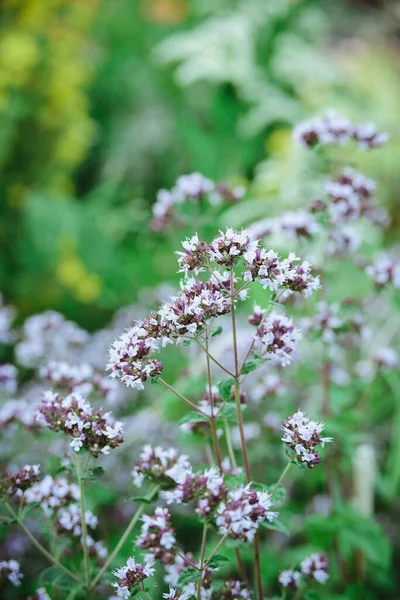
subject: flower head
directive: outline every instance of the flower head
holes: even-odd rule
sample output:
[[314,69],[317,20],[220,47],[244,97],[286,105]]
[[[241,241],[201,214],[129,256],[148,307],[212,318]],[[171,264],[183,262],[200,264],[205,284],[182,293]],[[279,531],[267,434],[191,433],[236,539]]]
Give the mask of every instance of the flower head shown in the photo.
[[301,571],[306,577],[314,578],[317,582],[321,584],[325,584],[329,577],[328,568],[328,561],[326,556],[322,554],[315,553],[303,560],[300,565],[301,567]]
[[131,593],[137,590],[143,589],[143,581],[153,574],[155,570],[153,567],[154,562],[137,563],[133,557],[130,557],[124,566],[115,570],[112,572],[119,580],[111,585],[116,588],[118,596],[126,600],[131,596]]
[[137,546],[142,549],[150,552],[153,556],[164,564],[170,564],[174,562],[175,554],[173,550],[176,541],[171,521],[171,516],[167,508],[157,507],[153,516],[144,515],[142,519],[143,523],[140,536],[137,540]]
[[263,355],[285,366],[291,362],[291,355],[296,345],[301,336],[301,332],[293,326],[293,322],[291,318],[276,313],[272,313],[265,318],[256,332],[255,339],[260,341],[263,347]]
[[321,433],[324,428],[324,424],[312,421],[305,416],[302,411],[298,410],[297,412],[283,421],[282,426],[284,433],[282,441],[290,447],[292,460],[294,460],[300,464],[306,464],[308,468],[312,468],[321,462],[321,458],[316,450],[316,446],[320,445],[323,447],[325,443],[333,441],[330,437],[321,437]]
[[145,478],[164,487],[172,487],[184,479],[188,470],[190,469],[190,464],[186,455],[179,454],[177,450],[173,448],[164,449],[159,446],[154,447],[145,444],[132,472],[133,484],[140,488]]

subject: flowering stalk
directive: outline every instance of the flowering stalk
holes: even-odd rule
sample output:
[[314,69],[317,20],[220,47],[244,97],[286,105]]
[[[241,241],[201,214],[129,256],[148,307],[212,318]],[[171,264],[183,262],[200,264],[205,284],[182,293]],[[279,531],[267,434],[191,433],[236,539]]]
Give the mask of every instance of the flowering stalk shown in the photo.
[[292,463],[292,461],[289,461],[284,470],[278,480],[273,489],[271,493],[271,496],[273,496],[279,487],[289,470],[290,466]]
[[[245,436],[243,419],[240,396],[240,386],[239,377],[240,375],[237,346],[236,323],[234,296],[234,291],[233,270],[231,270],[230,285],[231,283],[231,294],[232,308],[231,312],[232,320],[233,347],[234,351],[235,373],[235,398],[238,421],[243,459],[244,463],[247,483],[251,483],[251,478],[249,461]],[[253,541],[254,558],[255,562],[254,568],[258,599],[262,600],[263,596],[261,577],[260,554],[258,533],[257,531]]]
[[100,570],[95,577],[91,585],[91,590],[95,587],[102,576],[107,570],[131,533],[131,532],[137,523],[143,512],[146,507],[147,503],[152,501],[158,493],[159,489],[159,485],[155,485],[147,497],[146,502],[142,502],[139,506],[132,518],[126,529],[113,551],[108,558]]
[[12,508],[9,503],[4,504],[13,518],[14,518],[18,525],[35,547],[53,564],[61,570],[73,580],[81,585],[85,584],[80,577],[75,574],[66,567],[61,563],[46,550],[33,534],[32,534],[18,515]]
[[[206,545],[207,535],[207,524],[208,523],[204,522],[203,527],[202,541],[201,545],[200,566],[200,570],[202,574],[205,568],[204,561]],[[201,590],[202,578],[200,577],[197,584],[197,600],[201,600]]]
[[80,458],[79,456],[74,456],[77,476],[79,484],[80,492],[80,510],[81,514],[82,536],[82,542],[86,579],[86,583],[89,590],[91,585],[90,561],[89,554],[89,550],[87,540],[88,536],[87,529],[86,515],[85,504],[85,498],[84,479],[82,473]]

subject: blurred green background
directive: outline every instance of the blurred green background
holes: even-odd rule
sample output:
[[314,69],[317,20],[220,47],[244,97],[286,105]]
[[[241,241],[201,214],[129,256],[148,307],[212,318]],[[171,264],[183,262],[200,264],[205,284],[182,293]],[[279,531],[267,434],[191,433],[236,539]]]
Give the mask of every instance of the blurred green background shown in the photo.
[[[394,218],[387,240],[394,240],[398,225],[395,210],[399,186],[398,158],[400,154],[398,106],[400,100],[399,57],[400,4],[396,2],[321,2],[317,0],[107,0],[3,0],[0,5],[0,287],[9,303],[15,304],[21,318],[49,307],[60,311],[90,330],[103,326],[118,307],[136,300],[140,289],[177,276],[171,249],[176,249],[180,235],[150,234],[148,224],[158,188],[171,187],[179,174],[199,171],[210,178],[248,185],[255,217],[269,216],[277,202],[308,206],[310,196],[303,196],[298,154],[293,151],[289,130],[295,122],[331,107],[359,121],[371,120],[392,135],[391,143],[378,156],[363,156],[369,176],[378,176],[380,197]],[[236,208],[234,224],[242,222]]]

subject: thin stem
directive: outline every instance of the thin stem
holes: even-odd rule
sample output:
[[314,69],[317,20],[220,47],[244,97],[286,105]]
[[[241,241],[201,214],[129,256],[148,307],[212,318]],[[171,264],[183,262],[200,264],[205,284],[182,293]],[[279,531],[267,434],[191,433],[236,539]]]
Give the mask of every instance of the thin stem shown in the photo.
[[290,463],[289,461],[282,473],[274,487],[271,493],[271,496],[273,496],[277,490],[279,486],[282,482],[286,475],[291,465],[291,461]]
[[[200,563],[200,567],[201,573],[203,573],[204,567],[204,561],[206,545],[207,535],[207,523],[205,522],[203,526],[203,530],[201,548]],[[197,600],[201,600],[201,594],[202,576],[200,576],[200,577],[197,584]]]
[[208,566],[211,560],[221,546],[225,541],[228,535],[229,535],[229,531],[227,531],[219,541],[214,549],[210,555],[207,560],[204,564],[203,570],[205,570]]
[[[244,431],[244,425],[240,397],[240,387],[239,376],[243,367],[239,368],[237,341],[236,319],[234,299],[234,288],[233,269],[230,276],[231,289],[231,296],[232,308],[231,312],[234,356],[235,366],[235,398],[242,452],[245,469],[247,483],[251,483],[251,476],[246,441]],[[253,541],[254,561],[254,574],[258,600],[262,600],[263,598],[261,575],[259,537],[257,531]],[[250,353],[252,348],[251,345]]]
[[245,470],[247,483],[251,483],[251,478],[249,461],[246,442],[244,430],[244,424],[242,411],[241,407],[240,392],[240,387],[239,383],[235,383],[235,398],[237,413],[239,430],[241,443],[242,453]]
[[121,537],[115,548],[106,561],[103,566],[97,574],[92,583],[91,588],[93,589],[103,574],[108,568],[118,553],[138,521],[146,506],[155,496],[159,490],[159,486],[155,486],[147,498],[147,502],[142,502],[133,516],[124,533]]
[[86,512],[85,507],[85,499],[84,480],[82,476],[81,464],[79,456],[75,456],[76,471],[78,479],[80,491],[80,506],[81,516],[82,538],[83,551],[85,570],[87,586],[90,590],[91,582],[90,563],[89,550],[87,542],[87,527],[85,515]]
[[16,521],[18,525],[32,543],[49,561],[60,569],[65,573],[72,579],[78,583],[84,586],[84,583],[80,577],[76,575],[67,568],[49,553],[27,528],[23,522],[16,513],[10,505],[6,503],[6,507],[10,513]]
[[176,548],[175,550],[176,554],[180,556],[189,566],[200,572],[201,572],[201,569],[185,556],[180,550]]
[[201,343],[197,337],[196,340],[195,340],[202,349],[215,364],[222,370],[231,377],[235,377],[235,375],[221,364],[221,363],[214,358]]
[[207,331],[206,342],[205,346],[206,350],[207,373],[209,398],[211,409],[211,413],[210,426],[212,439],[215,452],[219,469],[222,473],[222,462],[221,453],[216,427],[214,411],[214,402],[212,390],[211,366],[210,362],[210,358],[208,350],[208,333]]
[[228,421],[224,418],[224,423],[226,442],[229,455],[232,464],[232,468],[237,469],[237,463],[232,443],[230,427]]
[[173,387],[164,380],[161,377],[157,380],[161,383],[168,389],[193,409],[200,414],[209,419],[209,416],[200,409],[192,402],[187,398],[181,394]]

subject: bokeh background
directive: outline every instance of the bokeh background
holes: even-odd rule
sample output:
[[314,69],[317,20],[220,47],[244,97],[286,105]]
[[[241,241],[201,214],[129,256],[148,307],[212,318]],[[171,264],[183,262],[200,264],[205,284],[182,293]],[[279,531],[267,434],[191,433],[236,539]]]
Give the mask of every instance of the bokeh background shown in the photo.
[[[396,244],[400,225],[399,201],[400,179],[400,3],[395,1],[293,0],[0,0],[0,288],[6,304],[16,307],[16,329],[30,316],[51,308],[94,335],[81,355],[61,357],[74,363],[88,362],[103,372],[107,359],[106,347],[133,320],[158,304],[167,286],[177,284],[175,251],[194,228],[156,232],[149,227],[158,189],[172,187],[178,176],[196,171],[214,180],[247,187],[246,199],[223,210],[208,229],[211,238],[218,226],[240,227],[290,209],[307,209],[326,177],[314,156],[293,145],[291,133],[294,124],[331,108],[359,123],[371,121],[392,137],[386,146],[373,152],[346,151],[346,162],[377,181],[378,202],[390,212],[391,224],[385,232],[362,231],[367,254]],[[329,553],[338,537],[343,558],[350,564],[360,548],[367,559],[363,584],[345,584],[332,560],[333,593],[323,591],[325,599],[394,599],[399,588],[400,530],[400,405],[398,373],[391,378],[333,386],[332,399],[334,410],[327,434],[335,436],[335,458],[342,480],[342,494],[348,504],[332,515],[324,507],[325,480],[322,468],[303,478],[299,475],[284,516],[294,528],[289,554],[280,551],[284,542],[264,545],[263,582],[278,594],[277,574],[317,547]],[[127,440],[102,482],[89,495],[89,504],[100,515],[101,537],[113,548],[131,508],[121,500],[132,487],[129,474],[143,439],[176,444],[176,421],[186,412],[180,401],[150,385],[144,393],[128,399],[116,411],[126,424]],[[265,479],[265,456],[272,457],[268,477],[277,480],[284,464],[279,441],[279,421],[299,406],[319,410],[318,353],[311,349],[303,361],[301,375],[288,373],[290,390],[273,433],[262,430],[261,443],[250,450],[259,481]],[[53,475],[59,466],[55,457],[64,447],[50,432],[48,446],[28,432],[15,434],[13,429],[6,437],[5,465],[48,460]],[[380,472],[367,486],[377,502],[372,509],[347,511],[352,501],[355,450],[360,443],[372,441]],[[364,274],[340,261],[330,268],[328,301],[341,300],[347,295],[362,298],[373,291]],[[197,361],[189,372],[188,350],[165,360],[166,369],[180,390],[202,397],[204,378]],[[390,345],[398,332],[398,299],[388,296],[391,311],[374,312],[385,345]],[[184,513],[176,520],[177,531],[188,548],[201,538],[200,524]],[[20,369],[21,397],[37,403],[44,386],[38,387],[31,372]],[[24,557],[24,593],[34,592],[33,578],[44,566],[30,547],[30,561]],[[8,559],[21,551],[16,532],[10,543]],[[2,349],[1,361],[14,361],[11,347]],[[201,455],[201,444],[184,442],[191,453]],[[13,589],[9,597],[13,600],[27,596]],[[357,472],[372,472],[364,463]]]
[[[21,318],[48,308],[59,310],[91,331],[104,325],[117,308],[136,300],[141,289],[164,280],[177,280],[172,252],[179,238],[150,234],[148,225],[157,189],[172,186],[179,174],[199,171],[211,178],[250,186],[252,200],[242,209],[257,217],[273,213],[277,202],[291,206],[309,201],[302,194],[298,154],[293,149],[289,132],[293,123],[331,107],[361,122],[371,120],[393,135],[390,145],[378,155],[362,158],[371,177],[379,176],[381,200],[394,216],[386,241],[393,241],[399,225],[395,212],[399,186],[399,42],[400,6],[398,2],[354,2],[306,0],[267,1],[248,0],[2,0],[0,7],[0,285],[7,301],[15,305]],[[240,208],[235,209],[233,225],[241,222]]]

